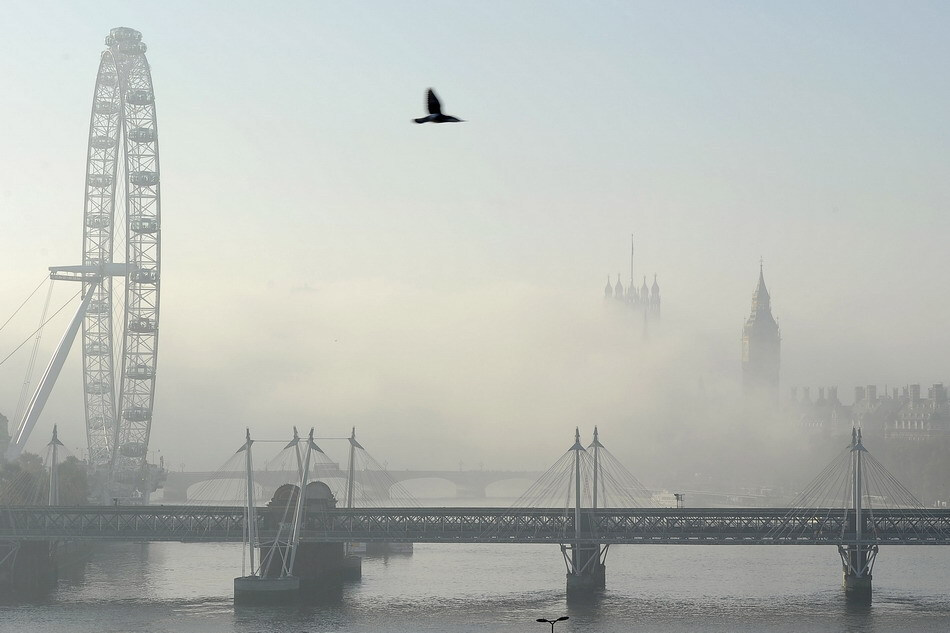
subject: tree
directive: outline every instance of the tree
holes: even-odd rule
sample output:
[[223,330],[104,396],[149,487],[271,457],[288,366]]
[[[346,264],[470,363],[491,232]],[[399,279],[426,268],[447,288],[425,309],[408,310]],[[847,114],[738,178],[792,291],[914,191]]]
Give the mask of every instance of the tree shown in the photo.
[[36,505],[46,500],[45,491],[48,486],[48,475],[39,456],[31,453],[22,453],[14,462],[4,462],[0,468],[0,503],[12,505]]
[[61,505],[84,505],[88,503],[89,487],[86,465],[73,456],[69,456],[59,465],[59,500]]
[[[3,463],[0,467],[0,504],[17,505],[44,505],[48,502],[49,480],[49,472],[38,455],[23,452],[15,462]],[[90,488],[85,464],[73,456],[68,456],[59,465],[58,471],[59,481],[59,504],[64,505],[80,505],[88,503],[89,492]]]

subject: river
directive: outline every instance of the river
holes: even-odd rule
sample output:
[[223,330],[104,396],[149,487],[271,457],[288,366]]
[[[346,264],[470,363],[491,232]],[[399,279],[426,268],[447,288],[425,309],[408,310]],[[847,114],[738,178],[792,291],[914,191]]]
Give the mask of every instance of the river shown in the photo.
[[950,629],[950,548],[897,546],[883,547],[874,571],[874,602],[869,608],[850,608],[843,599],[838,555],[831,546],[613,546],[607,558],[607,590],[597,603],[581,606],[566,604],[564,566],[558,547],[547,545],[417,545],[414,554],[364,559],[362,580],[346,585],[337,601],[297,608],[235,608],[232,603],[232,579],[241,573],[241,547],[235,544],[125,543],[100,547],[87,563],[60,580],[57,590],[41,603],[0,606],[0,630],[21,633],[68,631],[72,633],[209,633],[390,632],[394,633],[495,631],[547,633],[549,626],[535,622],[538,617],[571,617],[557,626],[558,633],[651,631],[728,632],[918,632]]

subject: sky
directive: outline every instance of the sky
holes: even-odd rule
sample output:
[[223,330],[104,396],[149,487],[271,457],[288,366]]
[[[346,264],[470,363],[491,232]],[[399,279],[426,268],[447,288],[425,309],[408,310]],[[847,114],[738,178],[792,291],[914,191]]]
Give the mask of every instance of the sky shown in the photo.
[[[738,391],[740,336],[762,260],[782,338],[782,387],[838,385],[846,403],[853,385],[949,382],[946,274],[950,180],[944,175],[950,142],[949,9],[941,2],[441,2],[282,2],[37,2],[8,4],[0,30],[0,112],[4,125],[0,155],[0,278],[4,321],[42,280],[48,266],[79,262],[85,149],[98,56],[110,27],[130,26],[144,33],[155,89],[161,151],[162,245],[160,351],[151,447],[177,469],[215,468],[241,443],[246,425],[258,436],[286,437],[292,424],[340,437],[355,425],[366,449],[391,467],[544,468],[571,445],[575,425],[588,435],[597,423],[607,446],[631,460],[672,452],[671,427],[713,438],[735,415],[694,414],[681,398],[698,390],[726,401]],[[658,277],[664,316],[644,341],[641,323],[610,312],[601,299],[605,280],[628,282],[630,233],[636,234],[636,276]],[[80,363],[72,353],[29,448],[39,451],[54,424],[77,455],[84,443]],[[0,366],[0,411],[13,418],[29,357],[29,344]],[[41,318],[42,292],[0,331],[0,357],[27,338]],[[467,121],[456,125],[413,125],[434,86],[446,111]],[[66,324],[68,308],[44,330],[36,364],[44,366]],[[51,305],[65,304],[76,289],[56,284]]]

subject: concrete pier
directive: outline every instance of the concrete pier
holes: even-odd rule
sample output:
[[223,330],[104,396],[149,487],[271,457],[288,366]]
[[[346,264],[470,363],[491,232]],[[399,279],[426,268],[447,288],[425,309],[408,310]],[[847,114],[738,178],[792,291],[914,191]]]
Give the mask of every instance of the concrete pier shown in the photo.
[[[294,575],[300,579],[301,596],[315,592],[319,593],[324,589],[348,580],[359,580],[361,576],[361,558],[345,555],[343,543],[301,543],[298,548],[294,568]],[[276,552],[271,564],[265,572],[265,577],[277,576],[280,572],[281,566],[280,553]]]
[[280,576],[284,565],[282,557],[285,550],[275,549],[269,561],[267,557],[272,549],[269,545],[260,548],[260,558],[268,562],[261,572],[261,576],[240,577],[234,579],[234,600],[236,604],[250,605],[277,604],[318,601],[340,593],[344,581],[361,579],[361,559],[357,556],[345,556],[343,543],[301,543],[298,547],[294,564],[294,576]]
[[850,602],[865,602],[870,603],[872,600],[872,577],[869,573],[859,577],[852,574],[844,573],[843,583],[846,599]]
[[569,600],[578,599],[587,599],[603,590],[606,585],[606,567],[601,558],[601,545],[588,545],[586,546],[575,546],[571,552],[571,570],[566,575],[566,582],[567,596]]
[[279,578],[264,578],[256,576],[234,578],[234,600],[235,604],[254,605],[271,605],[292,604],[298,600],[300,586],[300,582],[298,578],[290,576]]
[[568,599],[577,598],[583,598],[599,592],[604,589],[606,585],[605,578],[605,565],[597,563],[591,569],[579,574],[573,573],[566,574],[566,581],[567,595]]
[[875,545],[847,546],[839,546],[839,554],[841,555],[843,575],[843,585],[847,602],[861,603],[870,603],[872,598],[872,579],[871,568],[879,548]]

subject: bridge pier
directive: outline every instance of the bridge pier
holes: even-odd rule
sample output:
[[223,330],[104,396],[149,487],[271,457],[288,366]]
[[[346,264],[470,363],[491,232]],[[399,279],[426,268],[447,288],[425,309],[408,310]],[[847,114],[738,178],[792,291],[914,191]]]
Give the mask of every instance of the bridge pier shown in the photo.
[[605,558],[608,547],[597,544],[579,545],[561,545],[568,570],[566,574],[566,587],[568,600],[588,600],[606,587],[606,573]]
[[273,546],[273,542],[261,545],[259,555],[263,562],[259,576],[236,578],[234,598],[236,604],[248,605],[263,604],[267,605],[331,601],[339,599],[344,580],[359,580],[361,576],[361,561],[359,557],[345,555],[343,543],[299,543],[293,563],[293,575],[284,575],[286,549]]
[[473,483],[456,485],[456,498],[465,499],[483,499],[487,498],[487,494],[486,485],[477,482]]
[[850,602],[867,603],[872,602],[872,575],[871,570],[878,551],[877,545],[848,545],[839,547],[839,553],[842,562],[843,576],[843,584],[846,600]]
[[309,595],[325,593],[327,589],[334,587],[347,580],[359,580],[361,576],[361,557],[345,555],[344,543],[301,543],[298,549],[295,572],[301,579],[301,594],[304,598]]
[[872,600],[872,575],[858,576],[845,572],[843,584],[845,591],[847,601],[863,602],[870,603]]
[[[361,579],[361,558],[357,556],[347,555],[343,543],[321,543],[303,542],[298,545],[294,566],[294,574],[300,581],[300,595],[303,599],[310,595],[321,595],[344,581]],[[280,576],[283,563],[282,557],[285,550],[278,547],[274,549],[272,557],[262,572],[263,578],[276,578]],[[271,552],[271,544],[262,545],[260,551],[261,561]]]

